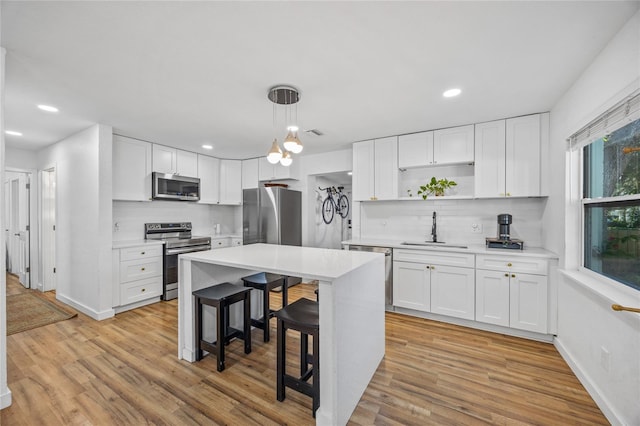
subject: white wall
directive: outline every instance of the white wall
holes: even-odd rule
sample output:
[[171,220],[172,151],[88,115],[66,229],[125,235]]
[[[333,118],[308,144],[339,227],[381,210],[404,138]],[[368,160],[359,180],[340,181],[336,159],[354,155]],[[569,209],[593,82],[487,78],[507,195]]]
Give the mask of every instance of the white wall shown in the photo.
[[97,320],[113,316],[111,301],[112,282],[111,261],[112,240],[110,227],[112,222],[111,194],[111,167],[112,135],[111,126],[95,125],[38,152],[38,161],[40,170],[54,164],[56,168],[56,203],[57,207],[56,230],[56,250],[57,298]]
[[192,222],[192,235],[197,236],[214,236],[214,224],[221,223],[221,235],[242,235],[238,212],[242,208],[237,206],[229,206],[207,205],[188,202],[162,201],[142,202],[120,201],[113,201],[113,223],[110,227],[113,231],[112,236],[114,241],[139,240],[144,239],[144,224],[152,222]]
[[[543,242],[545,247],[560,254],[560,266],[574,272],[571,279],[561,274],[559,285],[557,347],[608,418],[612,424],[640,425],[640,318],[637,314],[611,311],[610,304],[627,302],[640,307],[640,294],[620,284],[611,284],[601,278],[590,283],[588,274],[577,272],[580,256],[580,209],[576,199],[578,192],[578,174],[576,156],[570,161],[567,155],[565,139],[639,86],[640,70],[640,13],[638,11],[551,110],[551,135],[550,166],[551,182],[565,182],[565,185],[551,185],[551,192],[543,217]],[[606,361],[605,351],[609,352],[610,361]],[[572,169],[567,167],[572,161]]]
[[[525,242],[525,247],[540,247],[542,243],[541,236],[542,216],[546,202],[545,198],[514,198],[479,200],[436,200],[431,197],[427,200],[360,202],[360,238],[381,238],[397,240],[431,241],[432,217],[433,212],[437,212],[437,233],[438,241],[450,243],[476,244],[485,245],[485,237],[497,237],[497,214],[508,213],[514,217],[511,232],[512,238],[521,239]],[[472,224],[482,225],[482,232],[477,233],[472,232]]]
[[5,158],[5,166],[14,168],[23,169],[37,169],[38,164],[38,160],[36,152],[28,150],[24,150],[12,147],[6,147]]

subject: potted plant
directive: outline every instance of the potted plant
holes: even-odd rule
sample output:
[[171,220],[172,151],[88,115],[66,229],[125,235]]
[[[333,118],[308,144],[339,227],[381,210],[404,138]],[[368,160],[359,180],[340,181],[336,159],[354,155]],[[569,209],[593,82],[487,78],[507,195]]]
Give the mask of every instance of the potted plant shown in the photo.
[[457,186],[457,184],[455,181],[451,181],[446,178],[438,179],[436,177],[432,177],[430,181],[424,185],[420,186],[420,188],[417,193],[418,195],[422,195],[423,199],[427,199],[428,195],[433,194],[436,196],[440,196],[444,195],[445,190],[452,187]]

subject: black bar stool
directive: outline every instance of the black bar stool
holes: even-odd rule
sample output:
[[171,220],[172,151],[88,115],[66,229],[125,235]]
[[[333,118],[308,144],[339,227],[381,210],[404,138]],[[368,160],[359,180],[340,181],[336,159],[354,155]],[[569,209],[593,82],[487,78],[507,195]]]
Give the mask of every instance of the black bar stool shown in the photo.
[[287,277],[282,275],[263,272],[242,278],[245,287],[251,287],[263,291],[263,311],[264,315],[259,319],[251,319],[251,325],[263,330],[263,338],[264,342],[270,341],[269,321],[274,315],[276,311],[270,309],[270,291],[278,287],[282,286],[282,306],[285,307],[288,303],[288,298]]
[[[307,299],[302,298],[276,312],[277,322],[277,400],[282,402],[285,398],[285,387],[291,388],[313,398],[312,406],[314,418],[320,402],[319,339],[319,318],[318,303]],[[300,358],[300,378],[286,374],[286,333],[288,329],[299,331],[301,335]],[[313,354],[308,353],[308,336],[313,337]],[[313,383],[309,385],[308,380],[313,377]]]
[[[230,340],[237,337],[244,341],[244,353],[248,355],[251,351],[250,293],[252,289],[243,287],[226,282],[192,292],[195,299],[196,305],[195,332],[197,341],[196,350],[196,361],[202,360],[204,350],[217,355],[217,371],[223,371],[225,367],[225,354],[224,347],[229,344]],[[208,342],[203,339],[202,315],[203,305],[216,307],[216,319],[217,325],[216,334],[217,342]],[[229,308],[233,303],[244,301],[244,308],[243,330],[232,328],[229,324]]]

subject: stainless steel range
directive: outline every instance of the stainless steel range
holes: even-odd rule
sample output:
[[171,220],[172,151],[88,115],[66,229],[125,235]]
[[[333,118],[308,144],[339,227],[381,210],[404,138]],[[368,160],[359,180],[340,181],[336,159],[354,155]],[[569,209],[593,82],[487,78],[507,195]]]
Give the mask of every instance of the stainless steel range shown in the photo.
[[181,223],[145,223],[145,239],[164,240],[163,270],[164,268],[163,281],[163,300],[170,300],[178,297],[178,254],[209,250],[211,249],[211,237],[193,237],[191,233],[192,226],[191,222],[183,222]]

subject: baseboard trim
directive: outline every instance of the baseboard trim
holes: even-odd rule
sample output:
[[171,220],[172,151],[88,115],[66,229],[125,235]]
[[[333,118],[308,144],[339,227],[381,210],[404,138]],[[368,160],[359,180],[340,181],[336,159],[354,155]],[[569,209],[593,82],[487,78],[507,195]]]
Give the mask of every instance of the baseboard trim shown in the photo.
[[0,409],[3,409],[9,407],[12,403],[12,394],[9,388],[6,388],[4,392],[0,395]]
[[96,320],[100,321],[105,319],[112,318],[115,314],[114,309],[109,309],[99,312],[92,309],[83,304],[78,302],[63,295],[58,293],[56,295],[56,299],[66,304],[88,316]]
[[587,371],[582,368],[575,360],[568,349],[564,345],[560,339],[556,337],[553,342],[554,345],[564,360],[581,383],[585,388],[603,414],[612,425],[621,425],[625,424],[621,416],[619,416],[595,382],[592,381]]

